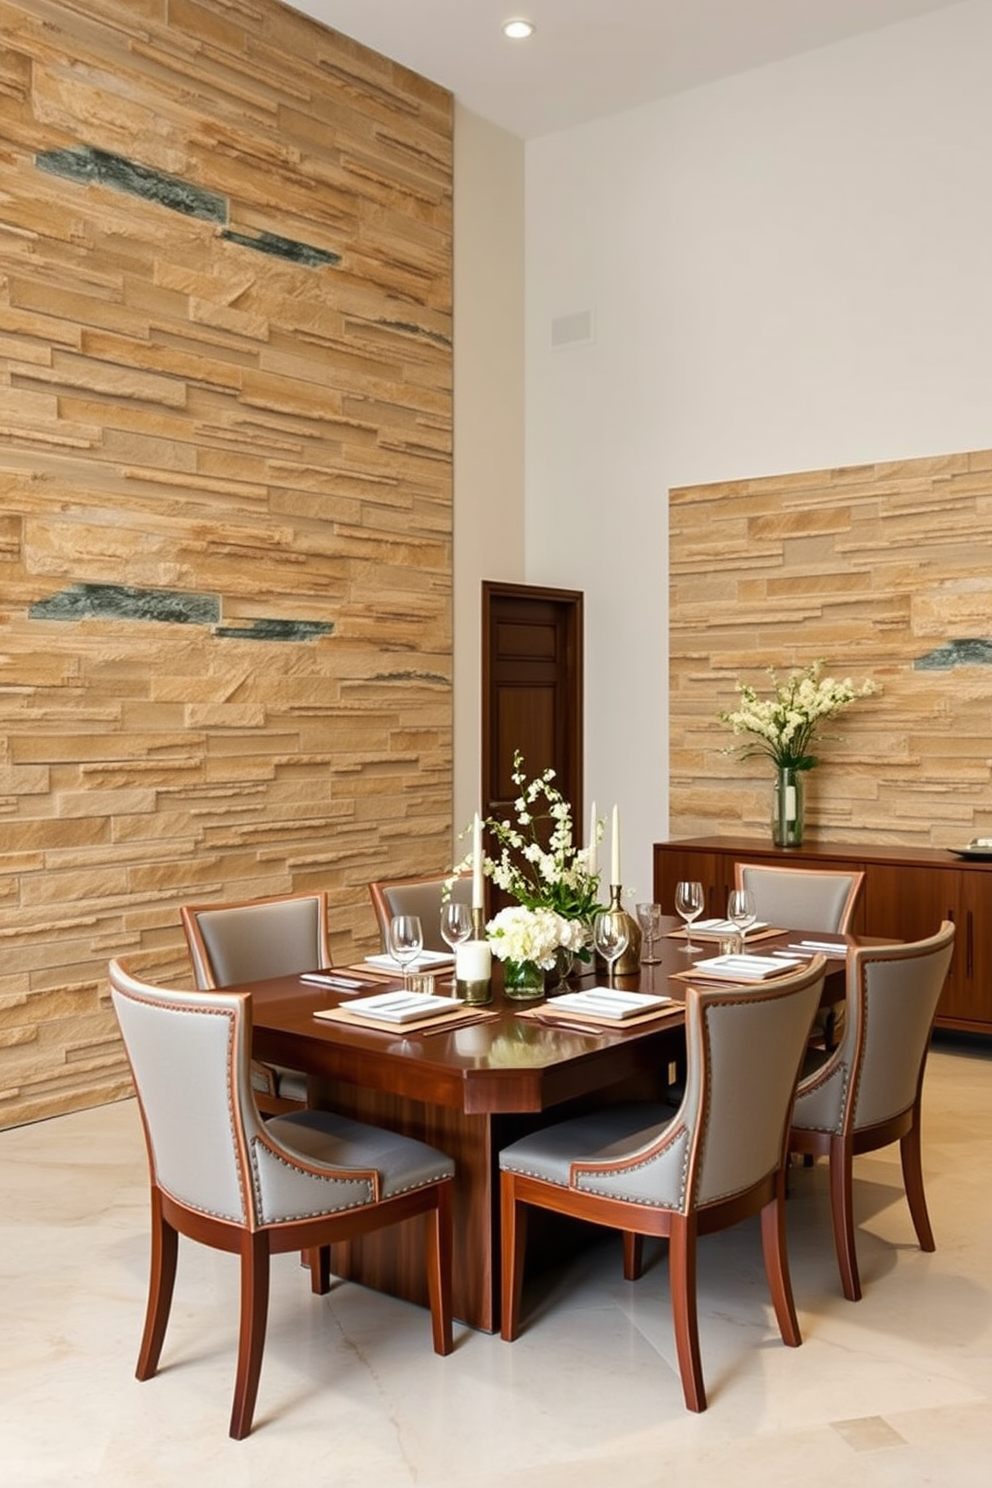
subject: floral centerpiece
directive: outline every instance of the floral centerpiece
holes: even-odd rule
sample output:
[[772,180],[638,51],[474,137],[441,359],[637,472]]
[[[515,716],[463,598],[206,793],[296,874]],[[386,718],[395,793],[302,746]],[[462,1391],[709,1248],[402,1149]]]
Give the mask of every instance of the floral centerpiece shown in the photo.
[[737,682],[740,704],[735,710],[721,712],[718,719],[730,727],[735,735],[748,735],[744,743],[727,749],[744,759],[766,754],[777,769],[775,805],[773,811],[773,838],[777,845],[801,846],[803,829],[801,772],[809,771],[820,762],[813,750],[823,722],[857,700],[878,691],[878,685],[869,679],[856,688],[849,677],[841,681],[821,676],[825,662],[819,660],[781,681],[773,668],[767,669],[774,685],[774,696],[762,700],[751,685]]
[[[496,914],[486,928],[493,953],[504,962],[507,989],[521,967],[539,968],[543,990],[543,972],[553,970],[564,956],[588,960],[590,928],[599,903],[599,877],[593,865],[596,843],[581,848],[574,843],[571,808],[554,783],[555,770],[548,768],[532,780],[527,780],[520,751],[515,751],[512,778],[517,791],[513,819],[484,818],[482,831],[496,844],[497,854],[483,856],[483,873],[516,902]],[[472,865],[471,853],[454,870],[465,873]],[[603,826],[597,820],[595,831],[597,843]]]

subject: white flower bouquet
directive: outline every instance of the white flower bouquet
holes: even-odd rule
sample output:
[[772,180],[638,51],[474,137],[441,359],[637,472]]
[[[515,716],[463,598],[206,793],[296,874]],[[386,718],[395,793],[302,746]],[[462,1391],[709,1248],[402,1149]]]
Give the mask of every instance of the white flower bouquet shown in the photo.
[[822,723],[858,699],[879,691],[877,684],[868,679],[857,689],[849,678],[839,681],[831,677],[820,677],[825,662],[820,660],[780,681],[774,669],[768,668],[774,687],[774,697],[762,700],[750,684],[736,683],[741,702],[736,710],[722,712],[717,716],[737,735],[750,735],[748,741],[725,751],[747,758],[764,753],[778,768],[803,771],[813,769],[819,762],[812,749]]
[[[548,969],[556,946],[572,951],[579,959],[588,960],[591,922],[599,906],[599,875],[593,866],[595,843],[580,848],[573,841],[571,807],[554,784],[554,770],[550,768],[528,782],[519,750],[515,752],[512,779],[518,793],[514,803],[515,820],[487,818],[480,825],[498,847],[498,856],[484,855],[483,872],[517,904],[496,917],[489,928],[493,951],[504,960],[537,960]],[[525,944],[546,945],[551,934],[558,936],[539,956],[520,949]],[[455,874],[470,870],[473,862],[471,853],[454,870]],[[506,936],[518,949],[501,949]],[[602,831],[602,822],[596,821],[597,843]],[[511,911],[517,917],[503,922]]]
[[555,965],[558,948],[563,948],[576,954],[586,948],[587,935],[585,927],[577,920],[567,919],[548,908],[530,908],[517,904],[503,909],[487,924],[486,929],[493,953],[502,961],[533,962],[544,970],[551,970]]

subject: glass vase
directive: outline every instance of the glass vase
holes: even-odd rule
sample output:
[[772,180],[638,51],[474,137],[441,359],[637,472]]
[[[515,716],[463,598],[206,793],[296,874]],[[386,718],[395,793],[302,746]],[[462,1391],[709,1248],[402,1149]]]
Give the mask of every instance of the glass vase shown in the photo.
[[503,983],[505,995],[513,1000],[532,1000],[542,998],[545,993],[545,971],[534,961],[516,961],[508,959],[503,962]]
[[567,980],[573,969],[574,957],[573,952],[564,946],[559,946],[556,951],[555,967],[544,973],[545,983],[545,989],[548,995],[556,995],[569,991]]
[[772,812],[772,840],[776,847],[800,847],[803,841],[804,823],[804,789],[803,772],[787,767],[779,767],[774,784]]

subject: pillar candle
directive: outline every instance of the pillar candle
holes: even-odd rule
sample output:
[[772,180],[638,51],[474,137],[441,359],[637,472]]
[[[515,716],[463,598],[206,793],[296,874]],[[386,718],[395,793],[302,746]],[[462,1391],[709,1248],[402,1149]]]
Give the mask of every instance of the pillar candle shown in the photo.
[[620,874],[620,839],[618,807],[614,804],[612,818],[612,848],[611,871],[611,885],[620,885],[622,881]]
[[491,949],[487,941],[470,941],[459,944],[456,948],[455,972],[456,980],[472,982],[488,981],[491,977]]

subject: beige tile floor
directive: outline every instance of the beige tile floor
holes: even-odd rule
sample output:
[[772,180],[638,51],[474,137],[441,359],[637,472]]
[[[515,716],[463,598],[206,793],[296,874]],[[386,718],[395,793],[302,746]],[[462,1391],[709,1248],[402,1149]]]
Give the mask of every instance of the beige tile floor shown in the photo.
[[530,1284],[526,1304],[530,1326],[514,1345],[456,1327],[456,1351],[446,1360],[432,1355],[426,1313],[344,1282],[317,1300],[294,1257],[277,1257],[255,1432],[241,1444],[227,1438],[238,1304],[234,1261],[182,1242],[175,1304],[159,1377],[140,1386],[133,1377],[146,1283],[146,1181],[137,1114],[133,1101],[0,1133],[0,1483],[3,1488],[146,1488],[294,1484],[314,1488],[496,1488],[641,1488],[858,1484],[858,1488],[969,1488],[992,1481],[992,1045],[940,1042],[931,1057],[926,1096],[925,1168],[938,1251],[929,1257],[917,1250],[902,1195],[896,1147],[857,1160],[856,1193],[864,1300],[852,1305],[841,1297],[829,1238],[825,1165],[794,1172],[789,1217],[793,1278],[805,1343],[798,1351],[782,1347],[770,1316],[755,1222],[702,1242],[699,1321],[711,1409],[699,1417],[684,1412],[677,1378],[663,1258],[635,1285],[622,1281],[617,1242],[597,1244],[549,1282]]

